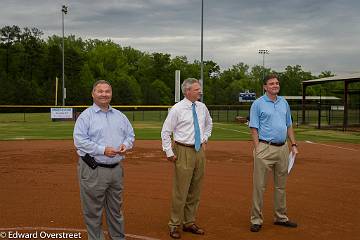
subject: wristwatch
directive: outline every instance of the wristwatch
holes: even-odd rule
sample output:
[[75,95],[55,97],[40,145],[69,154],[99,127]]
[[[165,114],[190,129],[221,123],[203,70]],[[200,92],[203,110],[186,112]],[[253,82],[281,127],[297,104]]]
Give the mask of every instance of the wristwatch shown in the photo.
[[290,146],[295,147],[293,146],[297,147],[299,146],[295,143],[294,143]]

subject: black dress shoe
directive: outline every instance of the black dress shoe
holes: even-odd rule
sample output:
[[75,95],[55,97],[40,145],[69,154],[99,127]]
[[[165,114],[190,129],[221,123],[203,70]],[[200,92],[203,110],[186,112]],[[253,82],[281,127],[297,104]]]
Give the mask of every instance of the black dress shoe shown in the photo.
[[277,221],[273,223],[276,225],[278,225],[291,228],[295,228],[297,227],[297,223],[289,221],[283,222],[281,222]]
[[263,225],[257,224],[251,224],[250,231],[253,232],[259,232],[262,226]]

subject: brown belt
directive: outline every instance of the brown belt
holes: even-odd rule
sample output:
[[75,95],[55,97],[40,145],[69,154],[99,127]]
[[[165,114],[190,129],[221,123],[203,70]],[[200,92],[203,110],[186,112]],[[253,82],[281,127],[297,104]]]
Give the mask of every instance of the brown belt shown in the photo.
[[281,143],[277,143],[271,142],[265,140],[259,139],[259,142],[265,143],[273,146],[282,146],[286,143],[285,142]]
[[[176,141],[175,142],[175,143],[181,146],[193,148],[195,148],[195,145],[193,144],[187,144]],[[200,147],[202,145],[201,143]]]

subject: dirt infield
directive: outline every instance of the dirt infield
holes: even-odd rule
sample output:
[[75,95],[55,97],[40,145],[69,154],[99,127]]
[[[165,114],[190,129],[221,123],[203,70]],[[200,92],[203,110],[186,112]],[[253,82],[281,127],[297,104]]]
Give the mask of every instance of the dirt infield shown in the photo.
[[[205,236],[194,236],[187,233],[182,235],[182,239],[224,240],[248,240],[252,239],[275,240],[359,239],[360,233],[360,145],[339,143],[319,144],[300,142],[301,153],[296,161],[294,169],[288,180],[287,190],[288,216],[299,223],[298,229],[287,229],[272,224],[272,181],[270,180],[265,196],[264,212],[265,220],[262,231],[253,234],[249,230],[249,217],[251,197],[251,184],[252,162],[250,142],[223,142],[211,141],[207,148],[207,162],[206,173],[197,222],[207,231]],[[85,228],[81,214],[78,183],[76,173],[77,158],[72,141],[42,141],[0,141],[0,232],[5,233],[9,231],[4,229],[23,229],[22,232],[32,232],[41,228],[54,232],[65,230],[69,232]],[[125,196],[124,210],[128,239],[168,239],[167,225],[169,214],[173,166],[165,160],[160,141],[136,141],[136,147],[127,157],[124,163],[125,175]],[[87,239],[84,232],[81,239]]]

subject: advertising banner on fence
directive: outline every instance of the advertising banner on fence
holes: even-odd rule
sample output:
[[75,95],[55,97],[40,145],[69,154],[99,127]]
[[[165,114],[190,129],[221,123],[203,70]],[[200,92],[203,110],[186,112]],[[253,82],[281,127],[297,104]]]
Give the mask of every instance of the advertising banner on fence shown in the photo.
[[73,119],[73,109],[71,108],[51,108],[51,119]]

